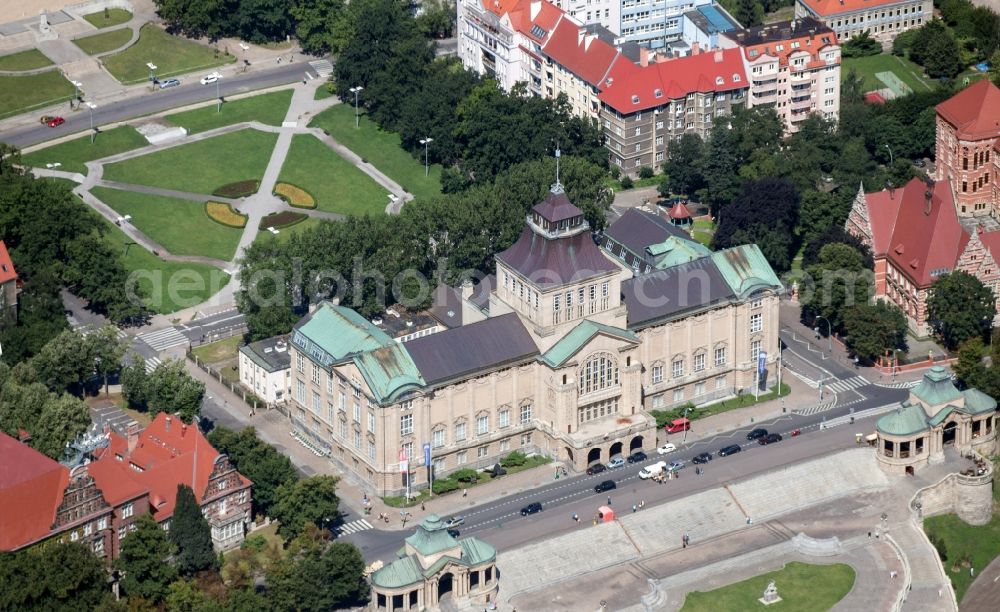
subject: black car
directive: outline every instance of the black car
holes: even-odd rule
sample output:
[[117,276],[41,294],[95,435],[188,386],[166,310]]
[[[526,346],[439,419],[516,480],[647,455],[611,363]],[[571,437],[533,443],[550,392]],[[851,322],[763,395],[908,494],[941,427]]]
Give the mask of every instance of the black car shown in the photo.
[[649,457],[642,451],[636,451],[630,455],[627,459],[627,463],[638,463],[646,461]]
[[758,439],[758,443],[761,445],[765,445],[781,441],[783,437],[779,434],[775,433],[771,433]]
[[738,445],[731,445],[726,447],[725,447],[718,451],[718,456],[725,457],[737,453],[741,452],[741,447]]
[[756,440],[760,438],[764,437],[768,435],[768,431],[762,428],[758,428],[753,430],[746,435],[746,440]]
[[598,463],[592,465],[587,468],[586,473],[590,475],[598,474],[607,470],[606,465]]
[[458,538],[460,535],[460,531],[456,529],[448,529],[447,532],[450,536],[454,538]]
[[525,516],[536,513],[541,512],[543,508],[541,503],[535,502],[528,505],[521,509],[520,514],[523,516]]
[[602,493],[611,490],[616,489],[616,485],[615,481],[611,480],[607,480],[600,483],[594,487],[595,493]]
[[712,453],[704,452],[692,458],[692,462],[696,464],[703,464],[707,463],[713,459]]

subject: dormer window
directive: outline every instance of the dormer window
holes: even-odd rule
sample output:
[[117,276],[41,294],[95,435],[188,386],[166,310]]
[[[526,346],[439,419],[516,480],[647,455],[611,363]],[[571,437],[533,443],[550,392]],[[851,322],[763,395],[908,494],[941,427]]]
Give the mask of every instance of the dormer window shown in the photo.
[[716,85],[723,85],[724,83],[724,78],[721,76],[717,76],[715,81]]
[[751,49],[749,52],[749,57],[753,58],[757,57],[759,53],[758,52],[756,49]]
[[741,80],[741,78],[739,74],[733,74],[733,81],[736,82],[740,82]]
[[655,98],[661,98],[663,97],[663,93],[661,89],[658,88],[654,90],[654,94]]
[[632,95],[631,98],[632,103],[634,104],[638,104],[640,100],[638,95]]

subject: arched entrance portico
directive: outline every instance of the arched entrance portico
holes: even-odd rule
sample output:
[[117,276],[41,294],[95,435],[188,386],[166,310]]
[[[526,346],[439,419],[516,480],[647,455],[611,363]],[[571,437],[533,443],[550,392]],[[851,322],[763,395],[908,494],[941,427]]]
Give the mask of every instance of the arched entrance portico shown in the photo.
[[566,457],[567,462],[571,467],[575,462],[575,456],[572,448],[568,446],[565,447]]
[[630,441],[629,446],[629,454],[630,454],[643,448],[643,436],[638,435],[633,437]]
[[593,463],[601,461],[601,450],[598,446],[597,448],[592,448],[588,453],[587,458],[587,462],[588,466]]
[[620,440],[611,445],[609,453],[609,457],[614,457],[621,454],[623,449],[623,444]]
[[949,421],[944,427],[942,433],[942,445],[954,444],[956,439],[957,423],[953,421]]
[[449,572],[444,574],[439,578],[438,585],[438,594],[437,599],[440,603],[446,596],[450,598],[452,594],[454,585],[454,577],[452,573]]

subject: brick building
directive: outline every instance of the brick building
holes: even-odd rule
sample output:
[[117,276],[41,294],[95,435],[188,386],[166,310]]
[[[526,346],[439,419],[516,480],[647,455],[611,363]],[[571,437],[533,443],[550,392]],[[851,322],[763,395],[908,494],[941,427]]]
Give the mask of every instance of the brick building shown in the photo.
[[16,319],[18,294],[20,280],[4,241],[0,240],[0,323],[11,322]]

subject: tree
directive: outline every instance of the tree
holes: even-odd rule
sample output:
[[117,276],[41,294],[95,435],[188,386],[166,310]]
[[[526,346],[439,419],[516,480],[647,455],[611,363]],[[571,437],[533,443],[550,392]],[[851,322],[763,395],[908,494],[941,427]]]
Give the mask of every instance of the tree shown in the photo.
[[236,26],[236,30],[243,39],[259,44],[283,39],[288,35],[295,32],[293,16],[291,10],[294,4],[291,0],[240,0],[234,21]]
[[882,47],[880,43],[872,38],[866,29],[860,34],[841,44],[842,56],[846,58],[870,56],[882,53]]
[[682,194],[693,194],[704,186],[704,181],[701,169],[701,164],[705,154],[703,141],[699,135],[689,132],[672,142],[667,152],[667,159],[663,166],[664,176],[659,190],[661,195],[667,195],[671,193]]
[[995,86],[1000,87],[1000,48],[994,52],[989,61],[989,77]]
[[954,39],[948,30],[940,20],[933,19],[921,27],[914,37],[910,51],[910,59],[924,66],[927,75],[933,78],[952,78],[960,72],[962,67],[958,47]]
[[127,349],[127,343],[118,337],[116,328],[112,326],[105,326],[87,336],[86,340],[94,360],[94,371],[103,379],[106,396],[108,393],[108,375],[121,369],[121,363]]
[[[297,540],[290,548],[290,555],[278,562],[267,575],[267,600],[273,609],[296,610],[303,612],[324,611],[338,608],[355,606],[366,601],[368,590],[363,574],[364,561],[359,550],[352,544],[337,542],[330,544],[312,541],[300,545]],[[292,553],[296,548],[301,548],[298,552]]]
[[748,28],[762,24],[764,10],[758,0],[736,0],[736,10],[734,16],[737,20],[744,28]]
[[977,278],[963,271],[955,271],[940,275],[931,288],[927,300],[928,320],[934,330],[949,349],[953,349],[970,339],[977,337],[985,337],[992,325],[996,312],[994,295],[990,289],[982,284]]
[[864,78],[860,75],[855,67],[850,67],[847,71],[841,84],[841,99],[842,103],[862,103],[864,94]]
[[156,522],[150,514],[144,514],[135,523],[137,529],[122,540],[119,558],[115,560],[115,567],[123,573],[120,585],[122,590],[127,596],[141,598],[154,603],[161,601],[166,597],[169,585],[177,578],[177,568],[168,561],[173,551],[166,534]]
[[986,384],[987,370],[984,360],[987,352],[982,339],[978,337],[973,337],[962,344],[959,349],[957,362],[953,366],[956,377],[966,388],[981,388]]
[[184,363],[178,360],[170,360],[160,364],[150,373],[146,373],[143,361],[139,359],[131,362],[123,368],[122,376],[123,394],[131,407],[138,410],[147,411],[153,416],[161,412],[176,413],[185,423],[191,423],[198,414],[205,392],[205,384],[193,378],[186,372]]
[[716,232],[713,237],[713,248],[726,248],[749,243],[757,243],[773,268],[782,271],[789,269],[795,246],[793,233],[798,221],[799,195],[794,185],[785,179],[766,178],[761,180],[744,183],[736,201],[721,212]]
[[339,501],[336,495],[337,477],[321,475],[282,485],[277,492],[277,501],[272,510],[273,515],[280,523],[278,531],[281,536],[289,540],[301,534],[309,523],[318,527],[337,517]]
[[290,12],[296,23],[295,33],[304,52],[316,55],[321,55],[337,50],[333,34],[344,9],[343,0],[299,0],[291,7]]
[[67,445],[81,436],[91,424],[89,409],[82,400],[68,394],[64,394],[58,397],[51,395],[36,423],[26,427],[32,436],[31,445],[40,452],[56,460],[63,459]]
[[455,4],[446,0],[428,0],[421,3],[422,12],[416,19],[418,28],[425,37],[432,38],[446,38],[451,36],[454,31],[456,11]]
[[[827,331],[825,326],[813,322],[822,317],[828,320],[831,331],[844,330],[844,317],[847,309],[857,305],[867,304],[874,289],[874,280],[873,273],[864,267],[863,254],[847,244],[834,243],[823,246],[820,250],[818,263],[807,268],[807,274],[800,286],[800,302],[802,306],[802,319],[809,324],[817,324],[822,334]],[[863,314],[870,314],[866,310]]]
[[15,552],[0,554],[0,610],[96,610],[112,599],[103,562],[84,544],[75,542],[65,543],[54,542],[48,545]]
[[90,425],[89,409],[82,400],[65,393],[58,395],[48,391],[43,384],[35,382],[24,382],[24,378],[34,379],[34,373],[29,366],[18,365],[13,371],[4,364],[0,364],[0,430],[16,438],[20,429],[27,430],[31,435],[30,443],[33,448],[55,460],[63,459],[66,446],[82,434]]
[[237,432],[217,425],[207,436],[208,440],[219,452],[227,455],[235,468],[253,482],[253,491],[252,502],[255,513],[270,516],[272,507],[276,500],[280,486],[298,481],[298,475],[288,457],[280,453],[272,446],[261,440],[252,426]]
[[222,612],[225,608],[202,591],[192,580],[180,579],[169,585],[168,591],[165,599],[166,609],[172,612]]
[[906,350],[907,321],[905,316],[900,309],[882,299],[872,303],[862,303],[846,309],[844,316],[844,328],[847,334],[846,344],[858,358],[867,362],[873,362],[887,350],[891,352],[896,349]]
[[94,361],[93,346],[79,331],[67,330],[48,342],[33,359],[31,364],[37,375],[39,381],[46,385],[50,390],[61,392],[69,390],[79,395],[83,395],[83,384],[94,375]]
[[734,140],[727,121],[723,119],[714,122],[702,164],[702,173],[705,186],[699,197],[710,205],[714,216],[718,216],[725,206],[732,203],[739,193],[739,184],[738,173],[739,163],[734,150]]
[[176,548],[175,562],[180,573],[185,576],[190,576],[199,571],[215,567],[217,560],[213,549],[211,529],[199,506],[192,489],[184,484],[178,484],[175,507],[169,534],[169,538]]

